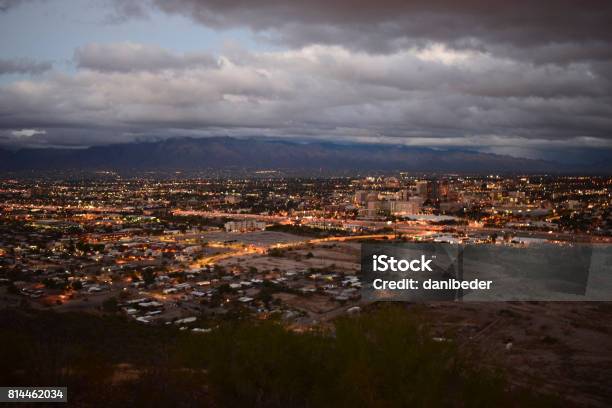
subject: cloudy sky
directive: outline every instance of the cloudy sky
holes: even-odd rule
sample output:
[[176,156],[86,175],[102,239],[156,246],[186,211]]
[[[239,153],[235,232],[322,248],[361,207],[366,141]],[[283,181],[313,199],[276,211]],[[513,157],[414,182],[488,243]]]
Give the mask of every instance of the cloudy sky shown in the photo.
[[278,0],[130,0],[0,0],[0,147],[75,147],[182,136],[233,136],[398,144],[442,148],[461,148],[524,157],[553,159],[570,162],[599,160],[612,152],[612,1],[571,0],[509,1],[473,0],[314,0],[293,2]]

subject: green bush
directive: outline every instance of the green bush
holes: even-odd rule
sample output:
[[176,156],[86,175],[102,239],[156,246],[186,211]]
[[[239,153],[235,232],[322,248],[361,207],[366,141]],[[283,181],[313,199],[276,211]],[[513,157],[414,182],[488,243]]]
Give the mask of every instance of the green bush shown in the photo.
[[[489,407],[553,405],[558,401],[538,398],[526,392],[509,391],[501,375],[477,369],[452,342],[435,342],[418,313],[400,306],[386,305],[360,315],[338,319],[333,328],[297,333],[286,329],[276,321],[255,321],[236,318],[207,334],[192,333],[165,326],[143,326],[116,316],[97,316],[87,314],[0,310],[0,383],[25,386],[69,385],[72,406],[107,407],[139,406],[292,407]],[[136,376],[117,381],[118,364],[130,366]]]
[[360,407],[447,406],[478,406],[505,405],[506,395],[502,376],[474,370],[460,356],[454,345],[448,342],[435,342],[418,318],[397,307],[386,307],[371,314],[338,320],[332,332],[293,333],[284,329],[279,325],[269,322],[258,324],[246,323],[224,328],[208,337],[206,346],[210,380],[215,399],[223,406],[300,407],[330,407],[343,406]]

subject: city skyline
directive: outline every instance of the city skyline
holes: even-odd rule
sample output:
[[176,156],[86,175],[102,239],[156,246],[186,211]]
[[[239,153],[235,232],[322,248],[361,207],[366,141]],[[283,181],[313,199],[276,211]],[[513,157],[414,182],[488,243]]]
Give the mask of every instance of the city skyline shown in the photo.
[[610,407],[612,393],[612,2],[600,0],[503,1],[499,0],[310,0],[0,0],[0,362],[0,404],[24,402],[83,407],[444,407]]

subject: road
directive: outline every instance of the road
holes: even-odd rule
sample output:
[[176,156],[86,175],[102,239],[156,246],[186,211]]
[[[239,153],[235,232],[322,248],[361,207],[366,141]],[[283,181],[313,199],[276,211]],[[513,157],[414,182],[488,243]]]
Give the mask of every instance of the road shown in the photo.
[[[590,235],[590,234],[566,232],[532,231],[509,228],[496,228],[465,226],[449,226],[459,231],[469,234],[483,234],[490,235],[495,233],[501,236],[505,233],[510,233],[516,236],[578,242],[603,243],[612,244],[612,237]],[[430,232],[441,232],[450,227],[439,225],[415,225],[415,221],[401,221],[390,224],[385,221],[363,220],[344,220],[325,218],[302,218],[301,221],[306,225],[313,223],[323,223],[343,227],[347,225],[373,229],[379,229],[393,227],[398,233],[407,234],[419,234],[426,230]],[[188,215],[212,218],[252,219],[283,224],[287,224],[297,218],[276,215],[242,214],[212,211],[173,210],[173,215]]]

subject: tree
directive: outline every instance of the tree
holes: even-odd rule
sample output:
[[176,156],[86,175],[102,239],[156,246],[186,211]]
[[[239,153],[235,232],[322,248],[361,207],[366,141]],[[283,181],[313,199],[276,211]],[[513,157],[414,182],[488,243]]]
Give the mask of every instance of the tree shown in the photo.
[[155,274],[152,270],[148,269],[144,269],[142,273],[142,278],[146,285],[150,285],[150,284],[154,283],[155,279]]
[[115,313],[119,310],[118,301],[116,297],[110,297],[103,302],[102,305],[103,310],[108,313]]
[[223,294],[230,293],[234,293],[235,291],[235,290],[231,288],[229,284],[225,283],[224,283],[217,288],[218,293],[222,295]]
[[265,305],[268,308],[269,304],[273,299],[272,295],[275,291],[274,288],[270,287],[263,287],[260,291],[257,296],[257,299],[261,300]]
[[282,257],[284,253],[284,252],[282,249],[278,248],[270,248],[268,251],[268,255],[272,257]]
[[124,290],[122,290],[119,294],[119,299],[123,301],[130,297],[128,291]]

